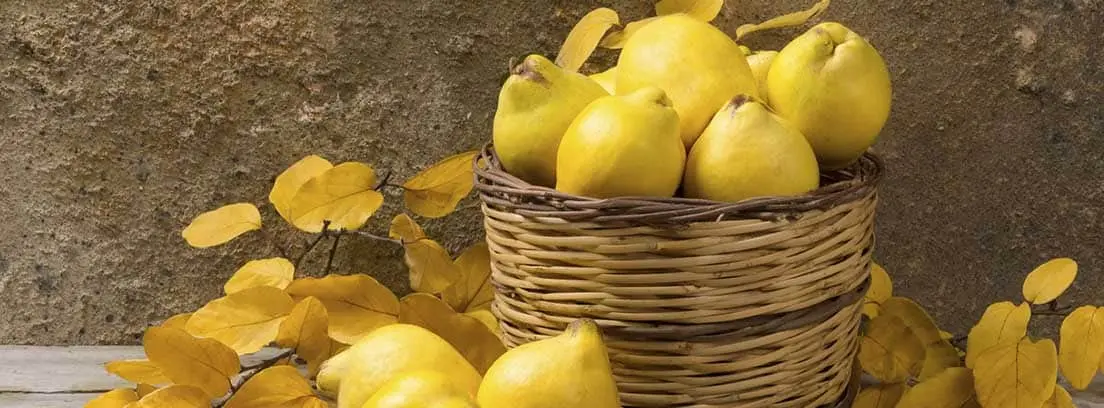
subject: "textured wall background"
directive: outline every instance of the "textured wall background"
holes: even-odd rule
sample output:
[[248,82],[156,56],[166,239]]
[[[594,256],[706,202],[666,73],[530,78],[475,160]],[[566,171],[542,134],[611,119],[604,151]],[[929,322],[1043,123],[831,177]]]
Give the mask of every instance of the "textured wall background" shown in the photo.
[[[404,178],[441,157],[487,141],[497,92],[510,58],[537,51],[553,57],[567,31],[586,11],[601,5],[614,7],[627,19],[649,14],[651,1],[429,1],[225,0],[76,2],[0,0],[0,311],[0,343],[61,344],[134,343],[146,324],[201,305],[219,294],[224,280],[248,258],[275,255],[256,233],[214,250],[187,248],[178,232],[197,213],[234,201],[263,201],[274,175],[299,158],[316,152],[333,161],[360,160]],[[1102,302],[1104,171],[1104,59],[1098,42],[1104,35],[1104,4],[1099,0],[1029,1],[925,1],[895,2],[837,1],[827,14],[870,38],[890,64],[896,91],[892,118],[878,147],[890,164],[879,218],[878,258],[896,277],[900,291],[930,306],[941,323],[962,334],[990,301],[1018,298],[1021,276],[1048,257],[1069,256],[1081,261],[1082,271],[1073,300]],[[346,241],[337,261],[341,270],[370,273],[399,291],[406,290],[400,251],[368,242]],[[810,1],[745,0],[728,4],[717,23],[727,29],[809,5]],[[477,210],[469,209],[426,228],[454,251],[480,238]],[[745,42],[754,48],[778,48],[798,29],[753,35]],[[395,209],[388,206],[373,227],[382,230]],[[306,236],[296,234],[284,243],[301,245]],[[317,270],[323,250],[305,266]],[[610,61],[608,51],[593,61]]]

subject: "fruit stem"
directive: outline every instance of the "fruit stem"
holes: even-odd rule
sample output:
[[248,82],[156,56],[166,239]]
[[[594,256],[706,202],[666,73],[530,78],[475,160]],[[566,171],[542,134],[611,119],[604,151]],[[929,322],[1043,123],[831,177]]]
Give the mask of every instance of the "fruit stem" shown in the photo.
[[546,78],[537,71],[534,65],[535,63],[528,59],[527,59],[521,63],[514,66],[511,70],[511,74],[520,76],[528,80],[536,82],[547,82]]

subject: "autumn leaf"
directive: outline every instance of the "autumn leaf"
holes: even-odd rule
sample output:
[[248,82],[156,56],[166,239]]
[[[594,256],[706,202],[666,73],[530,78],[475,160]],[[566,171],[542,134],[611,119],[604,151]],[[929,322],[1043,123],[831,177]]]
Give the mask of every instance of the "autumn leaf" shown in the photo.
[[1044,263],[1029,273],[1024,282],[1022,291],[1025,300],[1034,304],[1045,304],[1053,301],[1071,286],[1077,274],[1078,266],[1076,262],[1069,258],[1057,258]]
[[153,385],[142,383],[138,383],[135,388],[137,394],[140,399],[151,393],[155,391],[160,388]]
[[473,317],[457,313],[437,297],[423,293],[415,293],[404,297],[401,302],[399,322],[417,325],[428,329],[446,340],[463,355],[482,375],[505,350],[503,343],[481,322]]
[[327,408],[327,404],[314,395],[310,385],[293,366],[274,366],[266,369],[258,373],[251,378],[227,401],[225,408]]
[[454,262],[458,270],[459,279],[442,292],[442,297],[454,310],[465,313],[483,309],[488,309],[494,297],[494,291],[489,281],[491,272],[490,265],[490,256],[487,243],[481,240],[464,251]]
[[171,316],[159,325],[160,327],[184,329],[185,325],[192,315],[191,311]]
[[232,294],[247,289],[259,286],[269,286],[284,290],[294,278],[294,265],[287,259],[280,257],[251,260],[237,270],[233,276],[225,283],[224,290],[226,294]]
[[298,302],[289,315],[280,326],[276,341],[279,346],[287,348],[294,348],[297,355],[308,361],[308,374],[313,377],[317,373],[319,365],[326,359],[331,356],[331,339],[328,334],[329,319],[325,308],[321,301],[311,295]]
[[656,20],[659,16],[654,16],[634,21],[624,25],[620,30],[613,31],[606,35],[599,44],[600,47],[611,49],[619,49],[623,48],[628,39],[644,26]]
[[352,344],[358,339],[373,329],[396,322],[399,312],[399,301],[391,291],[370,276],[362,274],[344,276],[331,275],[321,278],[306,278],[295,280],[288,287],[286,291],[298,300],[308,296],[313,296],[319,299],[325,307],[329,320],[329,333],[333,339],[346,344]]
[[893,315],[882,314],[871,321],[865,333],[860,340],[859,361],[863,369],[872,376],[884,382],[902,382],[912,374],[920,371],[924,356],[925,350],[921,341],[905,323],[901,318]]
[[933,320],[921,306],[914,301],[904,297],[895,296],[889,298],[882,302],[879,314],[896,316],[904,322],[920,340],[921,344],[925,346],[937,343],[942,340],[939,329]]
[[872,319],[878,315],[880,311],[881,304],[892,297],[892,281],[888,274],[881,266],[876,263],[872,263],[871,268],[871,285],[864,297],[863,314]]
[[197,387],[188,385],[177,384],[161,388],[143,397],[137,402],[129,404],[126,408],[210,408],[212,397],[204,393],[204,390]]
[[455,210],[456,206],[472,189],[474,184],[473,162],[479,151],[469,151],[447,157],[430,167],[420,172],[403,184],[405,205],[414,213],[423,217],[436,218],[444,216]]
[[238,353],[245,354],[256,352],[275,339],[281,322],[291,311],[295,304],[290,296],[282,290],[268,286],[259,286],[240,291],[211,301],[195,312],[184,328],[195,336],[213,338],[230,347]]
[[816,17],[825,11],[830,6],[830,0],[821,0],[808,9],[775,17],[763,22],[756,24],[745,24],[738,27],[736,31],[736,39],[738,40],[746,35],[754,32],[772,29],[796,26],[804,24],[809,20]]
[[926,345],[924,361],[918,379],[921,381],[925,381],[941,373],[945,370],[954,367],[962,367],[963,363],[956,348],[944,339],[933,344]]
[[981,353],[975,361],[974,374],[975,382],[974,387],[979,403],[984,407],[1040,407],[1052,394],[1056,385],[1058,366],[1056,347],[1052,340],[1046,339],[1035,342],[1026,337],[1017,342],[1005,342],[990,348]]
[[1052,396],[1044,403],[1042,408],[1076,408],[1073,401],[1072,397],[1067,390],[1060,386],[1056,385]]
[[954,338],[954,336],[952,333],[941,330],[939,331],[941,339],[948,340],[948,341]]
[[603,7],[592,10],[579,21],[568,34],[557,56],[556,64],[568,72],[577,72],[583,64],[592,54],[599,42],[609,29],[620,22],[617,12],[608,8]]
[[101,394],[87,403],[83,408],[125,408],[129,403],[137,401],[138,397],[134,390],[125,388],[117,388]]
[[661,0],[655,5],[656,14],[660,16],[678,13],[685,13],[697,19],[704,21],[709,22],[716,18],[723,6],[725,0]]
[[1060,348],[1059,361],[1062,374],[1070,383],[1073,388],[1079,390],[1085,390],[1093,379],[1099,367],[1099,363],[1104,356],[1104,309],[1093,306],[1081,306],[1075,310],[1063,320],[1060,330]]
[[375,190],[377,181],[373,169],[366,164],[357,162],[346,162],[338,165],[305,182],[290,201],[289,212],[293,225],[303,231],[315,233],[321,232],[325,222],[329,221],[328,230],[354,230],[362,227],[383,203],[383,195]]
[[497,337],[501,340],[503,337],[501,327],[497,319],[489,309],[479,309],[463,313],[474,318],[475,318],[485,325]]
[[182,235],[189,245],[199,248],[213,247],[227,242],[246,232],[259,229],[263,226],[259,210],[251,203],[237,203],[224,206],[217,209],[203,213],[194,218],[190,224],[182,231]]
[[895,408],[897,403],[906,390],[906,385],[902,383],[892,383],[890,384],[881,384],[864,387],[857,396],[850,408]]
[[423,229],[408,215],[404,213],[400,213],[393,218],[389,232],[389,238],[399,240],[404,243],[412,242],[426,237]]
[[289,210],[294,196],[305,183],[335,166],[327,160],[316,155],[309,155],[290,166],[277,177],[269,194],[269,199],[280,216],[288,222],[292,223]]
[[106,371],[134,383],[143,383],[159,385],[171,382],[163,373],[160,368],[149,360],[119,360],[109,362],[105,364]]
[[965,363],[967,367],[974,368],[974,364],[978,356],[990,348],[1001,344],[1018,342],[1027,334],[1027,328],[1031,315],[1030,305],[1023,303],[1017,306],[1007,301],[989,305],[978,322],[968,333]]
[[444,248],[434,240],[425,238],[405,244],[404,260],[409,270],[410,288],[418,292],[437,294],[442,292],[460,278],[460,271]]
[[953,367],[945,370],[933,377],[917,384],[904,394],[896,408],[980,408],[975,396],[973,375],[970,369],[962,367]]
[[[156,327],[147,328],[143,340],[146,355],[174,384],[191,385],[197,387],[211,398],[220,397],[226,394],[230,386],[229,378],[240,371],[240,362],[238,356],[232,349],[213,339],[197,338],[180,329]],[[171,394],[185,391],[172,391]],[[146,397],[154,396],[157,392]]]

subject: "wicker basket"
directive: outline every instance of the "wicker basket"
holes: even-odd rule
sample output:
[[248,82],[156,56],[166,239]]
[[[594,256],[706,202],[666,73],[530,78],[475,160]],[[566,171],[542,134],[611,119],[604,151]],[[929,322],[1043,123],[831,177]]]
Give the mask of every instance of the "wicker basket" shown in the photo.
[[475,166],[476,187],[483,204],[485,230],[492,261],[492,282],[497,292],[491,310],[500,320],[508,348],[560,333],[572,319],[589,316],[602,327],[624,407],[844,407],[850,405],[863,293],[868,285],[876,202],[876,186],[884,170],[880,159],[869,152],[848,169],[824,174],[821,188],[802,197],[774,197],[731,203],[679,198],[622,198],[603,200],[574,196],[531,185],[504,172],[489,143]]

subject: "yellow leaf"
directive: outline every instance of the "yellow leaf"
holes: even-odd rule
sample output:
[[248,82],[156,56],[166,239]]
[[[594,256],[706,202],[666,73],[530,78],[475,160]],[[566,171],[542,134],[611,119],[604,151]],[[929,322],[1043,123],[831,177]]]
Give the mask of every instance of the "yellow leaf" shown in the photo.
[[882,384],[864,387],[860,392],[851,406],[851,408],[894,408],[906,390],[906,385],[902,383],[894,383],[890,384]]
[[479,151],[469,151],[445,158],[432,166],[420,172],[403,184],[405,205],[416,214],[424,217],[437,218],[448,214],[455,210],[456,206],[472,189],[474,184],[473,162]]
[[656,14],[660,16],[678,13],[685,13],[697,19],[708,22],[716,18],[724,4],[724,0],[661,0],[655,5]]
[[753,32],[779,28],[796,26],[804,24],[809,20],[819,15],[827,9],[830,4],[830,0],[821,0],[808,9],[775,17],[763,22],[756,24],[744,24],[737,28],[736,33],[736,40],[740,39],[744,36]]
[[912,300],[904,297],[895,296],[889,298],[882,302],[880,310],[880,315],[891,315],[900,318],[913,332],[920,340],[922,345],[934,344],[942,340],[937,326],[934,321],[921,306]]
[[954,338],[954,334],[941,330],[939,332],[941,338],[945,340],[950,340]]
[[871,285],[864,297],[863,313],[871,319],[875,317],[879,314],[881,304],[892,297],[892,281],[888,274],[881,266],[876,263],[872,263],[871,268]]
[[194,218],[190,224],[182,231],[182,235],[189,245],[199,248],[205,248],[219,245],[227,242],[246,232],[262,228],[261,217],[259,211],[252,203],[237,203],[224,206],[217,209],[203,213]]
[[490,275],[490,257],[486,241],[480,241],[467,249],[454,261],[459,271],[459,279],[442,292],[442,297],[454,310],[465,313],[477,310],[488,309],[494,296],[494,291],[489,281]]
[[630,37],[636,33],[639,29],[658,18],[659,17],[650,17],[631,22],[627,24],[620,30],[610,32],[599,44],[600,47],[611,49],[621,49]]
[[863,369],[872,376],[884,382],[902,382],[912,374],[920,371],[924,356],[925,350],[920,340],[905,323],[897,316],[883,314],[871,321],[860,341],[859,360]]
[[327,160],[316,155],[311,155],[305,157],[292,165],[276,178],[269,195],[269,200],[282,218],[291,223],[290,210],[292,200],[301,187],[308,181],[334,167],[332,163]]
[[84,408],[125,408],[129,403],[137,401],[138,397],[134,390],[123,388],[117,388],[99,395],[84,405]]
[[919,375],[918,376],[919,381],[924,381],[936,376],[945,370],[954,367],[960,367],[964,365],[957,349],[946,340],[940,340],[940,341],[926,346],[924,361]]
[[1056,385],[1052,396],[1044,403],[1043,408],[1076,408],[1071,395],[1062,387]]
[[213,398],[204,393],[202,389],[194,386],[177,384],[161,388],[143,397],[137,402],[129,404],[126,408],[209,408]]
[[269,286],[284,290],[294,277],[294,265],[287,259],[280,257],[270,258],[250,261],[237,270],[233,276],[225,283],[224,290],[226,294],[232,294],[247,289],[259,286]]
[[603,7],[593,10],[584,16],[573,28],[568,34],[557,56],[556,63],[566,71],[577,72],[586,60],[590,57],[597,45],[609,28],[619,23],[618,14],[614,10]]
[[328,334],[329,319],[325,308],[321,301],[310,295],[297,303],[293,310],[280,326],[276,341],[281,347],[296,349],[296,354],[308,362],[308,371],[311,376],[315,375],[320,364],[331,355],[331,340]]
[[1099,363],[1104,356],[1104,310],[1093,306],[1083,306],[1076,309],[1064,319],[1060,329],[1060,348],[1059,361],[1062,374],[1070,383],[1074,389],[1084,390],[1093,379],[1099,367]]
[[[230,385],[229,378],[240,371],[240,362],[237,354],[231,349],[216,340],[195,337],[180,329],[152,327],[146,330],[143,340],[145,352],[149,359],[158,366],[173,383],[197,387],[209,397],[216,398],[226,394]],[[145,398],[159,394],[155,392]],[[158,391],[164,392],[165,388]]]
[[463,355],[482,375],[505,350],[503,343],[488,328],[485,324],[470,316],[457,313],[437,297],[423,293],[415,293],[402,298],[399,321],[424,327],[446,340]]
[[141,383],[137,384],[135,389],[137,394],[140,399],[151,393],[159,389],[153,385]]
[[304,278],[293,281],[286,290],[294,297],[298,299],[313,295],[323,303],[329,319],[329,333],[333,339],[346,344],[351,344],[373,329],[396,322],[399,312],[399,301],[392,292],[373,278],[363,274],[345,276],[331,275],[321,278]]
[[158,366],[148,360],[120,360],[106,363],[105,368],[107,372],[114,374],[128,381],[135,383],[165,384],[170,382]]
[[346,162],[338,165],[305,182],[290,201],[289,212],[293,225],[303,231],[315,233],[321,232],[325,221],[330,221],[328,230],[354,230],[362,227],[383,203],[383,195],[375,190],[377,181],[373,169],[368,165],[357,162]]
[[404,213],[400,213],[394,217],[391,223],[389,234],[390,238],[402,241],[404,243],[412,242],[426,237],[422,228],[408,215]]
[[1056,347],[1052,340],[1046,339],[1034,343],[1026,337],[1017,342],[1006,342],[990,348],[980,354],[977,358],[974,369],[975,385],[978,401],[984,407],[1040,407],[1052,394],[1056,385],[1058,366]]
[[246,354],[258,351],[276,338],[279,326],[295,305],[292,298],[282,290],[268,286],[259,286],[240,291],[209,302],[204,306],[195,312],[185,327],[188,333],[201,337],[209,337],[219,341],[241,354]]
[[404,261],[408,267],[411,289],[418,292],[438,294],[460,279],[460,270],[454,263],[447,251],[436,242],[428,238],[424,238],[404,245],[405,252]]
[[479,309],[463,313],[474,318],[475,318],[485,325],[497,337],[501,340],[502,338],[502,334],[501,327],[497,319],[489,309]]
[[955,367],[945,370],[933,378],[920,382],[904,394],[896,408],[980,408],[975,395],[973,374],[969,369],[962,367]]
[[974,368],[974,364],[978,356],[990,348],[1005,343],[1016,343],[1026,335],[1028,323],[1031,316],[1030,306],[1024,302],[1018,306],[1006,301],[989,305],[978,322],[968,333],[965,363],[967,367]]
[[1045,304],[1053,301],[1071,286],[1077,274],[1078,266],[1076,262],[1069,258],[1057,258],[1044,263],[1029,273],[1024,282],[1022,291],[1025,300],[1034,304]]
[[301,376],[295,367],[289,366],[276,366],[265,369],[251,378],[228,400],[224,408],[327,408],[326,403],[314,395],[310,385],[305,378]]
[[188,313],[181,313],[170,317],[160,324],[160,327],[184,329],[185,325],[192,315],[189,311]]

